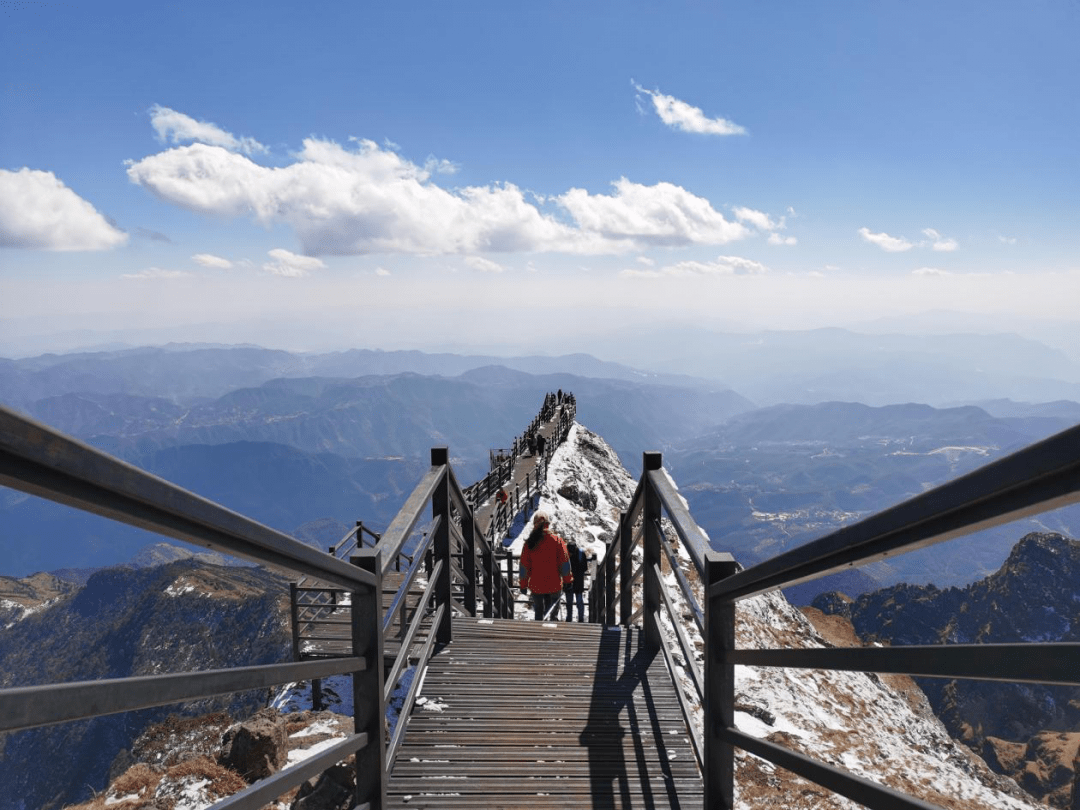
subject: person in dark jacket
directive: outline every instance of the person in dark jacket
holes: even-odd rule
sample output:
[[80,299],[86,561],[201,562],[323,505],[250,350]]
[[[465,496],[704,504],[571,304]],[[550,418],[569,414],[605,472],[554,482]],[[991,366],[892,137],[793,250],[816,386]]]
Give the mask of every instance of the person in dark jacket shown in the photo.
[[566,622],[573,622],[573,609],[575,601],[577,606],[578,622],[584,622],[584,600],[583,596],[585,584],[588,556],[584,549],[580,548],[575,541],[571,540],[566,543],[570,562],[573,581],[570,585],[564,586],[564,596],[566,600]]
[[537,436],[536,441],[537,455],[542,458],[544,456],[546,444],[546,438],[542,434]]
[[565,541],[549,530],[549,520],[543,512],[537,512],[533,520],[533,527],[521,551],[519,577],[519,586],[523,594],[532,591],[534,618],[541,622],[561,597],[563,587],[572,583],[573,579]]

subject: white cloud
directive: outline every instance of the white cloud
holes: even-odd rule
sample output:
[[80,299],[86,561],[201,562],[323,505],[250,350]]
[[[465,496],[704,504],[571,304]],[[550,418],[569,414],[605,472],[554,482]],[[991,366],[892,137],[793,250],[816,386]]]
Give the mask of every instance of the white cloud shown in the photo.
[[679,186],[663,182],[648,187],[622,178],[613,183],[614,195],[591,195],[581,189],[572,189],[556,199],[558,203],[570,213],[581,231],[629,249],[644,244],[671,246],[697,244],[722,244],[746,237],[750,233],[742,224],[728,221],[704,198],[696,196]]
[[933,250],[941,252],[950,252],[954,251],[958,248],[958,244],[955,239],[942,237],[942,235],[934,229],[927,228],[922,231],[931,241],[931,246]]
[[378,267],[375,271],[375,275],[382,277],[388,277],[392,275],[390,271],[382,267]]
[[301,277],[306,276],[312,271],[325,268],[325,264],[317,258],[296,254],[284,249],[278,248],[268,251],[268,255],[274,260],[263,264],[262,268],[271,274],[288,277]]
[[645,186],[622,179],[613,183],[613,194],[602,195],[575,188],[551,200],[574,220],[573,225],[543,212],[511,183],[446,190],[430,182],[430,172],[365,139],[352,151],[330,141],[307,139],[295,162],[283,167],[265,167],[222,147],[198,143],[171,149],[128,164],[128,178],[164,200],[203,214],[222,217],[250,217],[263,224],[286,223],[294,229],[308,255],[387,253],[460,254],[511,252],[619,253],[659,245],[723,244],[750,234],[742,224],[728,221],[706,200],[668,182]]
[[645,270],[630,268],[621,271],[620,275],[627,278],[649,278],[672,277],[756,275],[768,273],[768,268],[760,262],[736,256],[720,256],[713,262],[686,261],[666,266],[658,270]]
[[193,275],[185,271],[164,269],[155,267],[151,268],[133,273],[120,275],[122,278],[133,279],[163,279],[163,280],[187,277]]
[[769,244],[778,245],[792,246],[797,244],[797,238],[793,236],[783,236],[778,233],[771,233],[768,239]]
[[770,231],[776,230],[784,227],[784,220],[782,219],[778,222],[773,221],[766,213],[744,207],[736,207],[732,209],[736,218],[741,222],[747,223],[761,230]]
[[864,227],[858,231],[862,238],[866,241],[876,245],[884,250],[888,252],[903,252],[911,249],[914,245],[905,239],[891,236],[886,233],[872,233],[868,228]]
[[949,272],[941,269],[930,267],[923,267],[912,271],[912,275],[921,277],[934,276],[947,276],[952,274]]
[[1017,243],[1017,239],[1014,237],[1007,237],[998,233],[997,237],[1000,243],[1008,245],[1014,245]]
[[249,155],[255,153],[267,153],[269,149],[251,137],[238,138],[212,123],[199,121],[183,113],[156,104],[150,109],[151,123],[161,142],[177,144],[192,141],[222,147],[231,151],[239,151]]
[[726,135],[747,134],[744,127],[722,118],[708,118],[701,109],[671,96],[660,93],[659,90],[651,91],[631,80],[632,85],[639,93],[650,96],[655,111],[662,121],[670,127],[691,133],[717,135]]
[[503,272],[505,268],[497,263],[479,256],[469,256],[464,259],[466,264],[476,270],[484,272],[499,273]]
[[204,267],[215,269],[230,269],[233,265],[232,261],[210,254],[196,254],[191,257],[195,262]]
[[636,261],[640,264],[651,267],[655,265],[655,260],[650,257],[642,255],[637,257]]
[[126,243],[128,236],[112,224],[89,203],[69,188],[51,172],[23,168],[17,171],[0,169],[0,247],[61,251],[89,251],[113,248]]

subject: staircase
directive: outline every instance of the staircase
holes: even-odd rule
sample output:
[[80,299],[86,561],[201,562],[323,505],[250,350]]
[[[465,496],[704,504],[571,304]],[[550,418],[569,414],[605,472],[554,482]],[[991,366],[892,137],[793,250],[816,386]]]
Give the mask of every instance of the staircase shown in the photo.
[[553,808],[557,807],[652,808],[702,807],[703,786],[683,713],[663,657],[640,646],[638,629],[587,624],[526,622],[495,619],[456,618],[453,641],[432,656],[388,783],[388,806],[407,808]]

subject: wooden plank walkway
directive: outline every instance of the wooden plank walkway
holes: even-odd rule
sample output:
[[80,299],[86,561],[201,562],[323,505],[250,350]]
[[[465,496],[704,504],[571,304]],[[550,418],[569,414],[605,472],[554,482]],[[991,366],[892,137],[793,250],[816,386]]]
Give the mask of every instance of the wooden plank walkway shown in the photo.
[[604,628],[599,625],[454,618],[454,641],[433,657],[419,693],[423,701],[413,711],[390,777],[388,806],[407,808],[600,808],[620,810],[631,808],[701,808],[703,799],[702,781],[672,680],[661,655],[638,650],[639,631],[632,628]]

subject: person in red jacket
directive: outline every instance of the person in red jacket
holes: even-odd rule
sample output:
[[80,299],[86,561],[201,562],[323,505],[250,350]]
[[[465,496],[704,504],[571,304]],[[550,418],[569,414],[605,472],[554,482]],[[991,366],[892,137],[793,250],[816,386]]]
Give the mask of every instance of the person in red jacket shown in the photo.
[[562,538],[550,531],[548,517],[542,512],[537,512],[533,520],[533,527],[521,551],[519,578],[519,584],[523,594],[532,591],[532,596],[535,620],[542,621],[561,596],[563,587],[573,582],[569,557],[565,543]]

